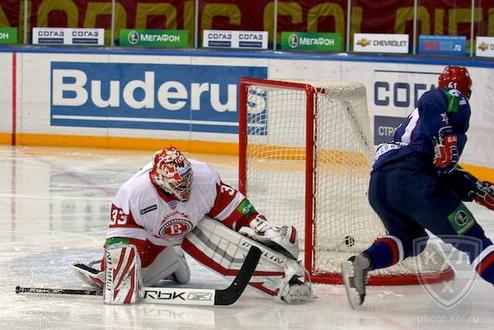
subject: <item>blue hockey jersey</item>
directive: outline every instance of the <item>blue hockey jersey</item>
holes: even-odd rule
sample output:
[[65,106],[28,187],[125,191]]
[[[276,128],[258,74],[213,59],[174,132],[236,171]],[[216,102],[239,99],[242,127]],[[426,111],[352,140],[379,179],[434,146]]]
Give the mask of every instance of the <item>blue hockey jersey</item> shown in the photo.
[[468,129],[471,110],[469,104],[468,99],[455,89],[434,89],[424,93],[418,101],[417,106],[414,110],[397,128],[394,134],[392,142],[379,145],[376,152],[376,160],[373,167],[374,170],[391,161],[412,153],[419,153],[425,158],[430,158],[430,162],[432,163],[434,155],[433,137],[438,135],[440,129],[447,126],[451,126],[458,139],[458,151],[460,156],[467,140],[466,133]]

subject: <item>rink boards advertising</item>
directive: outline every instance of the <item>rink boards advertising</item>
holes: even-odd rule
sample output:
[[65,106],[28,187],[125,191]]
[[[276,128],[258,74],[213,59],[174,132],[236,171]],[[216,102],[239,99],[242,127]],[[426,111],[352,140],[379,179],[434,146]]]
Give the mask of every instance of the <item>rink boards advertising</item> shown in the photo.
[[[456,64],[443,59],[405,59],[398,57],[360,56],[299,53],[296,58],[289,54],[259,53],[240,51],[209,50],[205,52],[183,51],[178,54],[171,51],[127,51],[99,50],[82,52],[74,51],[61,51],[54,48],[46,51],[20,49],[16,52],[0,51],[0,69],[7,73],[3,82],[5,87],[0,90],[0,111],[3,119],[0,123],[0,141],[8,145],[15,136],[18,144],[103,147],[134,149],[155,148],[165,139],[190,151],[236,154],[238,138],[238,86],[240,78],[245,76],[283,80],[324,82],[333,81],[360,81],[365,85],[374,145],[390,140],[396,124],[413,110],[419,97],[437,84],[437,77],[446,64]],[[462,156],[464,162],[484,167],[494,167],[494,154],[485,152],[482,143],[494,139],[494,113],[491,109],[491,88],[494,75],[494,64],[483,61],[468,61],[467,65],[474,80],[474,90],[470,102],[474,109],[469,132],[469,145]]]
[[107,127],[139,129],[226,133],[236,134],[238,130],[237,107],[238,82],[242,76],[267,77],[267,71],[265,67],[162,64],[51,62],[51,126]]

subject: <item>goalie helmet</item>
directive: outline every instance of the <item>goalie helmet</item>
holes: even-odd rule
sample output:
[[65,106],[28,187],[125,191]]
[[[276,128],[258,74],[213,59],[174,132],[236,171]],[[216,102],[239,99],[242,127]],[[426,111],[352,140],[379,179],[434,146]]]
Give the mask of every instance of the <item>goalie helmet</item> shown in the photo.
[[457,66],[447,66],[439,76],[438,79],[438,88],[453,88],[458,90],[464,95],[469,99],[471,95],[471,91],[472,81],[470,75],[468,71],[465,67]]
[[156,152],[153,159],[153,167],[150,174],[152,182],[168,194],[181,201],[185,201],[189,198],[192,179],[192,171],[191,164],[183,154],[177,149],[173,147],[169,147]]

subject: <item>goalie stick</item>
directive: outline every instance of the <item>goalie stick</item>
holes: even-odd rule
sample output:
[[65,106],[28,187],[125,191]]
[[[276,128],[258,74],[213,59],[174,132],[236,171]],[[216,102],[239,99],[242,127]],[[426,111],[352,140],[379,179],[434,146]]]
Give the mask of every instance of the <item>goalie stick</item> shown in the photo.
[[[144,294],[141,302],[150,303],[180,305],[207,305],[211,306],[216,305],[230,305],[236,302],[248,284],[256,268],[262,253],[259,248],[252,246],[249,251],[238,273],[230,286],[224,289],[212,289],[169,287],[143,287]],[[67,289],[27,287],[17,286],[14,291],[18,294],[22,293],[41,294],[48,294],[101,296],[103,291],[92,289]]]

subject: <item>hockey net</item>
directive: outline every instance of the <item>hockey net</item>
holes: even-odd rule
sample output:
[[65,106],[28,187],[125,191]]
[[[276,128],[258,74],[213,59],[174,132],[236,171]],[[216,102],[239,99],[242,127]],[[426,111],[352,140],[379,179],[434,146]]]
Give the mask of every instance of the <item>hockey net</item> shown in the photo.
[[[367,194],[370,168],[374,154],[365,90],[362,84],[346,82],[328,83],[301,83],[250,78],[242,78],[240,86],[239,128],[239,187],[260,211],[276,224],[294,225],[299,232],[305,265],[313,281],[327,283],[341,283],[340,264],[350,256],[367,248],[376,238],[385,234],[383,225],[368,203]],[[454,272],[434,246],[428,246],[421,257],[407,259],[394,267],[370,272],[369,284],[413,284],[421,282],[436,282],[452,278]]]

